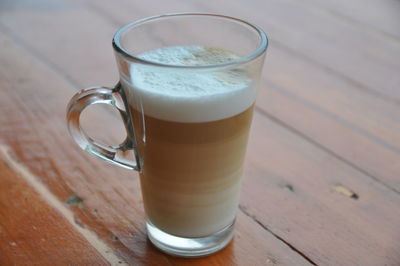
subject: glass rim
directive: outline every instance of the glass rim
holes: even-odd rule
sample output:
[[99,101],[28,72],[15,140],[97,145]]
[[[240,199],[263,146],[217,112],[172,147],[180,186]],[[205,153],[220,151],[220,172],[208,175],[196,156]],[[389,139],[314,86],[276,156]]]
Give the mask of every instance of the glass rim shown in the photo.
[[[184,13],[170,13],[152,16],[137,20],[127,24],[119,29],[115,34],[112,41],[113,48],[126,59],[145,65],[167,68],[188,69],[203,69],[222,68],[247,63],[262,55],[266,51],[268,44],[268,38],[264,31],[258,26],[241,19],[229,16],[219,14],[209,13],[186,12]],[[235,21],[248,26],[257,32],[261,40],[259,46],[252,53],[224,63],[194,66],[187,66],[168,64],[159,63],[139,58],[126,50],[121,43],[121,37],[127,30],[134,26],[136,26],[148,21],[157,20],[161,18],[174,17],[178,16],[206,16],[222,18],[228,20]]]

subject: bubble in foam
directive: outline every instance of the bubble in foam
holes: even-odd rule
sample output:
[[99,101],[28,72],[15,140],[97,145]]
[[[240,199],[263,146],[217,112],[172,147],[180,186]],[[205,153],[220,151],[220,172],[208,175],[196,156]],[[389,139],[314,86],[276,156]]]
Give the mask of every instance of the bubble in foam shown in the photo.
[[[255,92],[250,75],[246,69],[239,67],[217,71],[193,71],[152,67],[136,64],[131,67],[132,93],[132,100],[137,109],[144,110],[145,114],[161,119],[183,122],[202,122],[223,119],[237,114],[245,110],[254,102]],[[238,59],[238,55],[223,49],[200,46],[175,46],[162,48],[142,53],[139,57],[148,61],[171,65],[187,66],[212,65]]]

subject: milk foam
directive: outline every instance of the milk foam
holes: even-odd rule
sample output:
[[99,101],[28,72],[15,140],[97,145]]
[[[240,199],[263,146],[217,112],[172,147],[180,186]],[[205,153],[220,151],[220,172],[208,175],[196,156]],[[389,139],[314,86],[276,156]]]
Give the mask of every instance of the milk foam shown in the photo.
[[[255,100],[255,89],[249,73],[243,68],[228,69],[221,71],[196,71],[162,68],[133,64],[131,68],[131,78],[133,86],[131,93],[131,101],[138,110],[143,110],[146,115],[165,120],[181,122],[202,122],[219,120],[233,116],[245,110],[252,105]],[[188,66],[211,65],[225,62],[240,58],[235,54],[223,49],[200,46],[172,46],[149,51],[138,56],[144,60],[171,65]]]

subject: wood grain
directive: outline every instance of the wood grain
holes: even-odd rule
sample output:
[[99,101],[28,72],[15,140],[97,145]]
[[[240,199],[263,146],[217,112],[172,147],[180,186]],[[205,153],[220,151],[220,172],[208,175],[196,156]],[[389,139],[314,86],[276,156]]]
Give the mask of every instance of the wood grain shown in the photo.
[[[39,1],[35,3],[20,0],[0,2],[0,112],[7,115],[0,116],[0,141],[14,161],[24,167],[61,202],[66,202],[72,194],[84,199],[81,204],[68,207],[76,218],[75,225],[67,224],[67,219],[29,185],[14,168],[0,163],[0,182],[10,188],[20,186],[36,199],[34,206],[27,206],[20,194],[11,189],[0,198],[1,205],[11,196],[18,200],[12,206],[24,206],[33,213],[16,213],[15,208],[1,209],[0,223],[3,241],[0,245],[0,264],[11,264],[28,257],[33,261],[67,264],[100,264],[107,261],[74,227],[83,227],[97,236],[121,262],[136,265],[315,265],[400,265],[399,247],[400,145],[398,74],[400,54],[398,23],[394,12],[399,5],[392,0],[360,2],[302,0],[233,2],[228,5],[220,0],[212,2],[171,0],[167,3],[121,0],[117,4],[104,0],[94,1]],[[146,239],[143,223],[144,216],[139,185],[134,173],[108,165],[78,150],[67,134],[64,119],[66,102],[77,88],[98,84],[112,86],[118,79],[110,42],[113,34],[119,26],[136,19],[155,14],[188,10],[225,13],[255,22],[267,30],[271,38],[249,148],[236,238],[228,248],[211,257],[189,260],[176,258],[159,253]],[[96,108],[85,113],[85,123],[89,131],[107,143],[117,143],[123,136],[123,128],[119,120],[107,110]],[[41,222],[51,251],[62,240],[66,246],[78,239],[80,244],[66,251],[56,250],[64,260],[46,259],[45,249],[36,249],[33,244],[38,237],[26,221],[18,231],[13,223],[3,217],[14,213],[25,219]],[[42,213],[69,228],[64,236],[60,237],[61,227],[53,226],[36,215],[37,206],[41,206]],[[12,240],[25,232],[32,233],[32,239]],[[82,251],[88,251],[87,262],[76,255]],[[21,256],[14,255],[17,247]]]
[[[76,229],[77,225],[73,221],[73,217],[63,204],[58,202],[49,191],[32,176],[23,166],[12,160],[5,146],[0,146],[1,159],[0,166],[0,184],[2,191],[0,195],[0,265],[7,265],[18,262],[14,258],[17,253],[19,263],[47,265],[52,261],[65,265],[76,263],[88,264],[94,261],[99,265],[118,264],[122,263],[101,240],[97,239],[96,235],[82,228]],[[37,193],[33,187],[39,188],[42,193]],[[48,199],[54,199],[49,204],[49,203]]]

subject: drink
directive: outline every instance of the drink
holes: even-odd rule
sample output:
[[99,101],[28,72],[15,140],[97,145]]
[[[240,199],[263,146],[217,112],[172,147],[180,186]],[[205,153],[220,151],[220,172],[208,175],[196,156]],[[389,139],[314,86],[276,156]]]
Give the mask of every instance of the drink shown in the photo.
[[[203,237],[214,233],[232,224],[236,213],[239,197],[240,182],[244,157],[255,97],[255,90],[251,80],[249,71],[243,67],[215,72],[206,71],[200,72],[165,70],[144,66],[132,65],[130,81],[121,80],[126,92],[130,112],[133,117],[138,153],[144,163],[140,174],[144,205],[149,221],[158,228],[170,234],[182,237]],[[238,56],[226,50],[196,46],[178,46],[163,48],[144,53],[140,57],[149,61],[182,66],[209,65],[235,60]]]
[[[107,161],[139,172],[146,218],[146,227],[149,240],[159,249],[170,254],[186,257],[195,257],[208,255],[222,249],[231,241],[234,231],[234,221],[238,203],[243,163],[256,93],[256,84],[259,79],[268,41],[262,29],[243,20],[216,14],[192,13],[175,13],[156,16],[132,22],[118,30],[113,39],[113,45],[120,77],[120,81],[114,88],[94,87],[83,89],[73,96],[67,107],[68,130],[77,144],[86,151]],[[95,141],[82,130],[79,119],[81,113],[88,106],[99,103],[111,105],[119,111],[127,131],[127,139],[118,145],[108,146]],[[188,43],[197,43],[205,46],[181,46]]]

